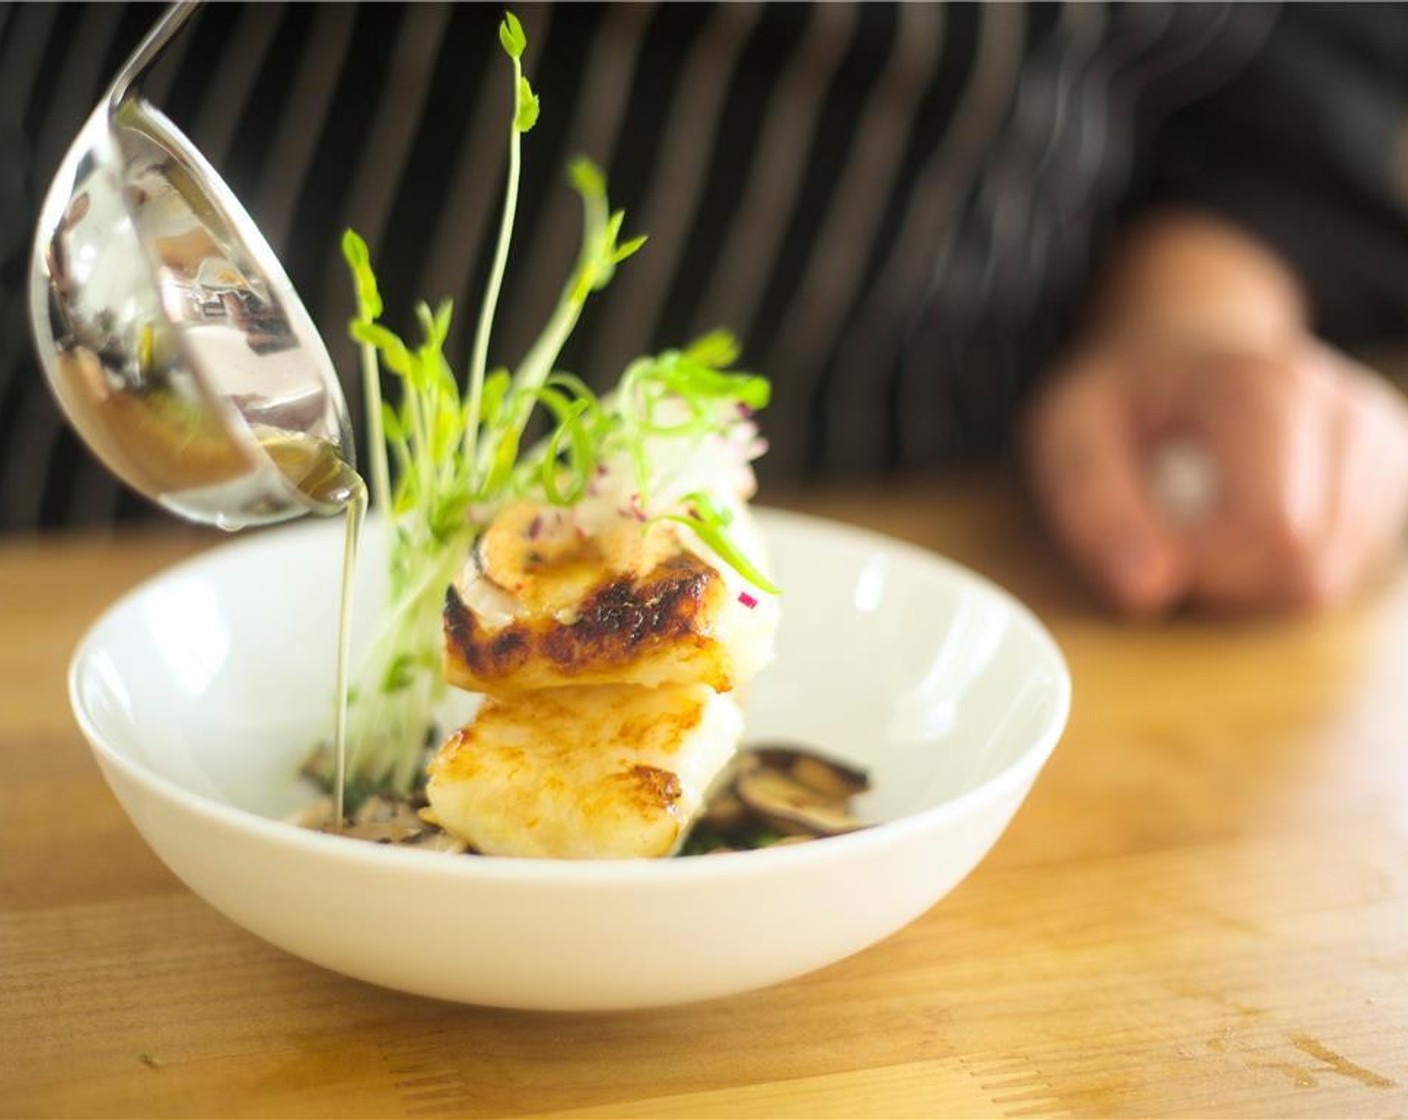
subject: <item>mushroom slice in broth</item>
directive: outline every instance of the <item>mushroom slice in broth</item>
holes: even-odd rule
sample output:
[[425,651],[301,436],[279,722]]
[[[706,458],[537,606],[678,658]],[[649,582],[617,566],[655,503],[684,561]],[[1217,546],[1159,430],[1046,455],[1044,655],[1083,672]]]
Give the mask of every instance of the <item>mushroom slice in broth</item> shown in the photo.
[[867,774],[854,766],[793,745],[771,744],[742,750],[725,778],[712,794],[685,850],[688,855],[741,850],[843,834],[867,827],[851,813],[850,800],[870,787]]

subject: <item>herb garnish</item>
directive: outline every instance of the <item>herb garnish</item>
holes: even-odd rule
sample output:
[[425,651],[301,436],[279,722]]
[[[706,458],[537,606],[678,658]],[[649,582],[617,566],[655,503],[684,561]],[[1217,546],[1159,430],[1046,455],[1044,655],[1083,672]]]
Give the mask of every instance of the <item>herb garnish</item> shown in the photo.
[[[740,464],[757,452],[749,416],[769,403],[767,379],[732,369],[740,351],[727,331],[713,332],[684,347],[631,361],[613,392],[600,398],[579,378],[556,365],[590,295],[608,286],[618,266],[645,245],[645,236],[623,237],[624,212],[610,210],[604,175],[588,158],[577,158],[568,165],[568,181],[582,202],[583,226],[579,258],[544,329],[515,369],[487,369],[490,336],[515,221],[523,140],[538,118],[539,101],[522,69],[527,35],[511,12],[499,26],[499,41],[511,64],[516,106],[509,129],[507,183],[495,253],[480,309],[463,396],[443,349],[451,325],[451,302],[416,307],[422,341],[412,346],[381,323],[383,307],[367,244],[350,229],[341,244],[357,294],[351,335],[359,343],[369,428],[372,503],[389,538],[390,601],[373,640],[351,704],[347,772],[351,790],[405,796],[417,785],[434,709],[446,692],[441,670],[439,618],[444,596],[477,536],[508,501],[527,498],[566,509],[583,500],[610,472],[631,474],[629,505],[643,526],[665,519],[688,527],[716,555],[762,592],[777,589],[728,536],[733,513],[700,488],[677,494],[681,469],[709,440],[727,441]],[[397,407],[381,399],[380,370],[393,374],[401,389]],[[524,435],[540,416],[548,425],[547,434],[525,450]]]

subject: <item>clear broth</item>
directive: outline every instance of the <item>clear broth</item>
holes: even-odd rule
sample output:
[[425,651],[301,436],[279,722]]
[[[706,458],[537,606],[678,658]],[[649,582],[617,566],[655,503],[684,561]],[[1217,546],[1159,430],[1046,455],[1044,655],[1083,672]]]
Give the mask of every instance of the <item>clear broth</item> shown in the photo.
[[286,480],[308,499],[315,513],[321,516],[344,515],[345,527],[338,614],[334,723],[334,775],[335,831],[340,831],[344,825],[347,760],[347,718],[350,683],[350,649],[353,577],[360,533],[368,507],[368,493],[364,481],[329,442],[302,435],[279,432],[261,438],[260,444]]

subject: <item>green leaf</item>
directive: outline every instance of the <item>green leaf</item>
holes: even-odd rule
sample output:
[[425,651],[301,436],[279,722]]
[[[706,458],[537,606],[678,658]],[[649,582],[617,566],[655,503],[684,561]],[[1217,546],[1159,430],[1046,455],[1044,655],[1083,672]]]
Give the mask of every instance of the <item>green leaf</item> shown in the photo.
[[390,443],[404,445],[406,441],[399,419],[395,411],[389,403],[383,401],[381,408],[382,423],[385,436]]
[[611,264],[618,264],[635,254],[647,241],[647,236],[641,235],[630,239],[616,248],[611,255]]
[[724,529],[732,523],[734,516],[732,511],[717,504],[707,492],[695,491],[685,496],[683,500],[696,516]]
[[[470,502],[470,495],[464,490],[455,490],[441,494],[436,502],[429,519],[431,531],[436,540],[442,543],[449,542],[465,533],[469,528],[466,522],[466,512]],[[438,659],[431,665],[438,668]]]
[[418,302],[415,309],[424,340],[423,350],[429,348],[437,349],[442,346],[448,335],[453,309],[452,300],[443,300],[433,312],[425,301]]
[[489,470],[486,475],[483,489],[484,497],[495,497],[510,478],[518,456],[520,433],[516,428],[510,427],[500,432],[493,448]]
[[585,198],[605,197],[605,179],[599,168],[588,157],[580,156],[571,160],[568,165],[569,181],[576,191]]
[[[557,423],[547,439],[537,467],[537,479],[550,503],[561,506],[573,504],[583,495],[595,471],[598,453],[594,436],[599,425],[600,409],[596,396],[574,375],[560,373],[553,375],[545,385],[529,392],[552,413]],[[574,400],[559,390],[559,386],[577,394]],[[567,483],[565,489],[560,480],[565,471]],[[565,454],[565,462],[558,461]]]
[[416,316],[424,338],[428,342],[433,336],[435,328],[435,322],[434,315],[425,301],[418,301],[415,307]]
[[582,380],[575,375],[564,371],[558,371],[551,374],[544,384],[549,387],[565,388],[576,398],[589,400],[595,408],[599,409],[599,398]]
[[678,438],[694,434],[701,434],[713,428],[714,424],[706,411],[698,402],[684,401],[691,413],[687,419],[673,423],[660,423],[656,421],[654,406],[649,407],[639,425],[639,430],[645,435],[658,438]]
[[[459,386],[451,369],[441,350],[437,347],[436,351],[439,373],[438,388],[442,407],[452,413],[458,413],[460,406]],[[462,422],[457,418],[456,423],[458,427],[462,426]]]
[[618,209],[610,214],[604,230],[603,238],[604,246],[602,252],[603,256],[609,257],[618,239],[625,216],[625,211]]
[[684,350],[684,357],[701,365],[714,369],[723,369],[733,364],[739,358],[740,348],[734,335],[726,329],[716,329],[692,341]]
[[770,400],[771,386],[769,380],[755,374],[719,372],[695,363],[680,361],[666,379],[668,384],[683,395],[736,401],[755,411],[765,408]]
[[445,298],[437,307],[434,318],[434,336],[441,345],[448,337],[453,315],[453,301]]
[[359,318],[370,320],[378,319],[384,310],[374,274],[371,267],[369,250],[363,238],[350,228],[344,231],[341,242],[342,252],[351,272],[353,279]]
[[749,560],[725,532],[732,519],[731,513],[715,504],[709,496],[701,491],[685,496],[686,513],[660,515],[649,520],[666,520],[678,523],[690,529],[725,562],[756,587],[770,594],[781,594],[781,590]]
[[351,325],[351,334],[355,340],[373,345],[382,355],[388,368],[404,378],[412,376],[414,360],[404,344],[395,334],[378,324],[356,319]]
[[341,250],[345,259],[352,269],[370,269],[369,250],[364,239],[354,229],[346,228],[343,233],[341,240]]
[[502,22],[499,27],[499,39],[503,48],[510,58],[516,61],[520,59],[527,45],[526,35],[519,20],[511,11],[506,11]]
[[526,133],[532,129],[539,116],[539,99],[532,89],[526,77],[520,75],[518,79],[514,128],[520,133]]
[[[588,407],[587,402],[580,400],[564,408],[560,415],[560,422],[549,438],[541,469],[541,481],[545,496],[553,505],[566,506],[578,500],[584,492],[594,465],[590,447],[575,422]],[[560,486],[560,477],[564,466],[567,472],[567,485],[565,489]],[[564,448],[566,440],[567,460],[565,464],[558,462]]]
[[455,402],[447,400],[443,403],[450,406],[442,408],[436,412],[433,423],[431,455],[434,463],[442,463],[455,452],[461,435],[460,417]]
[[415,681],[415,659],[410,653],[402,652],[395,656],[387,666],[380,686],[384,693],[392,693],[409,687]]
[[393,516],[402,517],[414,510],[418,499],[418,490],[415,472],[408,469],[403,472],[398,480],[397,491],[393,504]]
[[500,417],[502,408],[511,383],[511,377],[507,370],[501,368],[493,371],[485,380],[483,387],[480,408],[480,420],[486,428],[494,425]]

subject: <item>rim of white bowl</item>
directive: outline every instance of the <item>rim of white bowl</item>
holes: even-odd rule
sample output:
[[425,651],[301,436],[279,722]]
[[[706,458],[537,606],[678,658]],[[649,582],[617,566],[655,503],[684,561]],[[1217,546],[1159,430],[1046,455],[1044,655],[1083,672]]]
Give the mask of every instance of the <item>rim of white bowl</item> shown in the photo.
[[405,873],[468,878],[515,879],[582,885],[601,882],[710,879],[842,856],[892,844],[1003,799],[1036,779],[1064,733],[1069,717],[1072,689],[1069,667],[1057,643],[1032,610],[993,580],[929,549],[875,531],[807,514],[761,506],[754,507],[763,527],[778,522],[838,536],[855,545],[877,547],[932,566],[1000,601],[1055,668],[1056,702],[1039,735],[1010,763],[969,790],[938,804],[846,834],[803,843],[705,856],[661,859],[547,859],[501,856],[459,858],[321,833],[202,796],[137,763],[110,746],[81,701],[78,682],[91,647],[111,620],[155,585],[210,563],[212,556],[230,557],[247,550],[270,547],[268,536],[329,534],[334,527],[324,521],[261,530],[248,538],[224,543],[166,568],[133,587],[106,608],[86,630],[69,661],[67,683],[71,710],[91,749],[127,777],[169,801],[218,822],[340,862],[384,864]]

